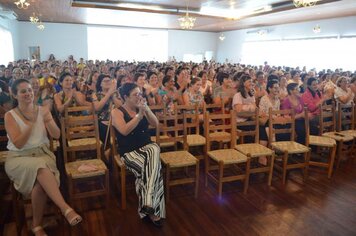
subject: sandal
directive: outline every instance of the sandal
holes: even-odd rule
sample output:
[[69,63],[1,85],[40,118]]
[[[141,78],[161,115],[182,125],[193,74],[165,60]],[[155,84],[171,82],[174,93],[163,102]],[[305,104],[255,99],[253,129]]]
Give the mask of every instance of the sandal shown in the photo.
[[38,232],[42,230],[44,232],[44,236],[48,236],[47,235],[44,230],[42,226],[37,226],[33,228],[32,227],[32,232],[34,235]]
[[[78,214],[71,208],[69,208],[65,210],[63,214],[66,219],[71,226],[75,226],[76,225],[82,221],[82,217]],[[76,213],[75,214],[72,218],[68,219],[67,216],[72,212]]]

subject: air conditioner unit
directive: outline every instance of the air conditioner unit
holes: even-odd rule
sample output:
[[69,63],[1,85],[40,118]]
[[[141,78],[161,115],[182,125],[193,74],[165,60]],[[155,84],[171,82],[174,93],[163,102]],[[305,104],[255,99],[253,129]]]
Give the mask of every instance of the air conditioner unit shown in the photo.
[[17,19],[17,15],[14,11],[4,10],[0,10],[0,18],[1,18],[9,20],[15,20]]

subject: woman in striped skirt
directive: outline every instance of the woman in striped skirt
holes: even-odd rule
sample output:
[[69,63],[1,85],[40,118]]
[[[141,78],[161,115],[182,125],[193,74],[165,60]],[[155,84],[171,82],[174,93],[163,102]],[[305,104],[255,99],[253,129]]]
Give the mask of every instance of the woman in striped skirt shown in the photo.
[[149,219],[155,226],[162,227],[162,218],[165,218],[165,205],[164,194],[163,177],[161,172],[160,151],[159,146],[151,141],[148,126],[150,125],[155,127],[159,124],[156,117],[146,104],[139,88],[136,84],[131,83],[127,83],[120,87],[120,95],[124,102],[122,106],[112,111],[112,123],[116,130],[116,134],[118,142],[118,149],[122,159],[125,163],[128,169],[133,172],[136,178],[136,191],[139,198],[139,217]]

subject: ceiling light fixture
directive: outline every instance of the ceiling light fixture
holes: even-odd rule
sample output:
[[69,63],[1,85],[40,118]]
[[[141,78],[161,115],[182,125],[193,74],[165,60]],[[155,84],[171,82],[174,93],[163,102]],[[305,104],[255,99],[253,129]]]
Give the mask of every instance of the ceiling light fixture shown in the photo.
[[36,15],[34,11],[32,15],[32,16],[29,17],[31,23],[33,24],[37,24],[39,20],[39,19]]
[[317,2],[321,0],[293,0],[293,2],[296,8],[297,7],[308,7],[316,5]]
[[38,29],[42,31],[45,29],[45,26],[42,22],[41,20],[37,26]]
[[189,16],[188,9],[189,2],[187,1],[186,13],[185,16],[178,18],[179,23],[181,28],[184,29],[192,29],[194,27],[196,19],[195,17]]
[[220,40],[223,41],[224,41],[224,40],[226,37],[222,32],[219,37]]
[[317,25],[313,28],[313,32],[316,34],[320,33],[321,31],[321,27],[318,25]]
[[29,7],[30,3],[25,0],[17,0],[19,1],[15,1],[14,4],[20,9],[27,9]]

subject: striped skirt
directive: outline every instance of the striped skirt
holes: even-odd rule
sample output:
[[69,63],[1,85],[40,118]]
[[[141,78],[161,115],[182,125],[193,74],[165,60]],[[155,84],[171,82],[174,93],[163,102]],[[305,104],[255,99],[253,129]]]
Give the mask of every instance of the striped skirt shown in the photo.
[[128,170],[135,174],[136,180],[135,184],[136,188],[136,192],[138,196],[139,200],[138,208],[138,212],[141,218],[145,217],[145,214],[140,213],[143,206],[148,206],[152,207],[155,211],[155,215],[164,218],[166,214],[165,209],[164,191],[163,178],[161,169],[160,152],[160,147],[155,143],[150,143],[134,151],[125,154],[121,157],[125,164]]

